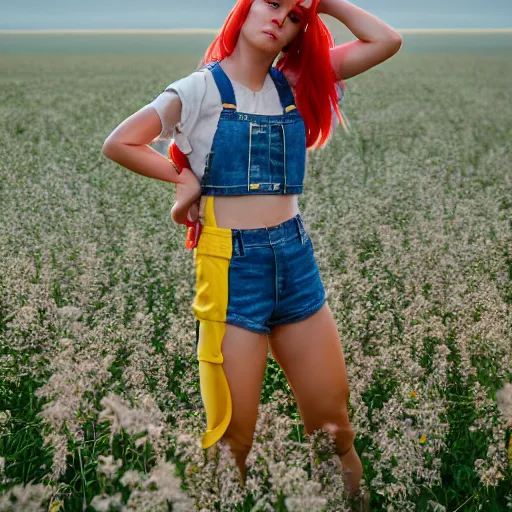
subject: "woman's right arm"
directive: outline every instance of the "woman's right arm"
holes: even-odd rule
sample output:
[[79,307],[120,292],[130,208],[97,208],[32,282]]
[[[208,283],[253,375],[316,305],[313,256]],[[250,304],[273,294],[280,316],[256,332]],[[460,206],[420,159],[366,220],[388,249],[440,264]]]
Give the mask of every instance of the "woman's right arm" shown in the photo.
[[[156,110],[151,105],[147,105],[126,119],[112,131],[103,144],[102,153],[108,158],[128,169],[141,175],[169,182],[186,185],[198,180],[190,169],[184,169],[179,175],[170,160],[148,145],[159,136],[162,130],[162,122]],[[179,96],[174,93],[164,93],[173,95],[166,111],[166,120],[169,126],[174,126],[180,121],[182,105]]]

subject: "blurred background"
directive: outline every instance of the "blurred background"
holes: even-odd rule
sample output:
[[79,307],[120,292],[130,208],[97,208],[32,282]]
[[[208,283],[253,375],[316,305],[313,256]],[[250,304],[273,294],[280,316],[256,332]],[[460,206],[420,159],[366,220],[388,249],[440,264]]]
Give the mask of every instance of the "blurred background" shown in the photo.
[[[201,0],[189,0],[185,3],[174,0],[154,0],[142,2],[137,0],[91,0],[85,3],[75,1],[49,0],[43,4],[35,0],[0,0],[2,16],[0,20],[0,55],[38,55],[45,54],[90,55],[201,55],[212,40],[235,3],[233,0],[218,0],[212,3]],[[375,15],[403,34],[404,40],[403,52],[457,52],[481,54],[509,54],[512,47],[512,36],[508,28],[512,26],[512,2],[508,0],[492,0],[485,2],[477,0],[433,0],[429,1],[389,0],[385,2],[374,0],[361,0],[353,3]],[[323,16],[338,43],[353,39],[353,35],[341,24],[329,16]]]
[[[0,29],[67,29],[156,28],[219,28],[234,4],[234,0],[217,0],[208,2],[204,0],[189,0],[185,2],[174,0],[92,0],[85,2],[58,0],[49,0],[42,3],[37,0],[2,0],[0,4],[3,15],[0,21]],[[512,2],[508,0],[492,0],[483,2],[479,0],[388,0],[384,2],[377,0],[361,0],[353,3],[371,12],[396,28],[504,28],[512,26]]]

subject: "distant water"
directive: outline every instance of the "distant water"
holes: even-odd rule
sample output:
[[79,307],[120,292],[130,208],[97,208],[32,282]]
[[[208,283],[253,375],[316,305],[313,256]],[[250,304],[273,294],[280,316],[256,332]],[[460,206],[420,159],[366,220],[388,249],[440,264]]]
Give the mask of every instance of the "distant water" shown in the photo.
[[[201,55],[214,38],[213,34],[86,34],[9,34],[1,33],[0,38],[0,54],[5,55],[147,55]],[[403,35],[404,43],[402,52],[425,53],[435,52],[450,53],[470,53],[480,55],[497,55],[512,54],[512,33],[407,33]],[[344,42],[340,39],[337,44]]]

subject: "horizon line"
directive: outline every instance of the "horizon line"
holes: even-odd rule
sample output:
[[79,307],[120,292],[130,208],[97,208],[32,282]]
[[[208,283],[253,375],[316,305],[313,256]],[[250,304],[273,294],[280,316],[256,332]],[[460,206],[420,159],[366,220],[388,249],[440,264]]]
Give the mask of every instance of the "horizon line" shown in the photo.
[[[90,34],[98,33],[141,34],[145,33],[150,34],[219,34],[221,29],[203,28],[180,28],[158,29],[131,29],[113,28],[111,29],[0,29],[0,34],[31,34],[35,33],[46,34],[75,34],[77,33]],[[448,32],[471,33],[512,33],[512,27],[508,28],[401,28],[393,29],[400,33],[437,33]]]

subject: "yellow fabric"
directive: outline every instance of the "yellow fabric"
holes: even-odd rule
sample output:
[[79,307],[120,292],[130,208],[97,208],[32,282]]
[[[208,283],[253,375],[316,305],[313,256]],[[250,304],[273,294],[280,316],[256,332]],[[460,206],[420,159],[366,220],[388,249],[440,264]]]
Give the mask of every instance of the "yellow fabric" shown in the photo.
[[196,317],[200,322],[199,339],[197,349],[201,394],[206,413],[207,428],[202,439],[202,448],[208,448],[222,437],[231,420],[232,412],[231,394],[223,368],[223,357],[221,349],[226,329],[226,315],[228,304],[228,287],[229,265],[232,254],[232,240],[231,229],[217,228],[213,208],[213,196],[208,196],[205,207],[203,226],[197,247],[193,250],[196,269],[196,292],[192,308]]
[[194,252],[196,275],[196,289],[194,301],[192,308],[198,320],[226,321],[226,316],[228,297],[228,279],[229,265],[232,251],[231,230],[227,229],[204,226],[200,235],[198,244]]
[[208,226],[217,227],[217,225],[214,210],[214,202],[215,196],[205,196],[205,208],[204,215],[203,226]]
[[230,389],[222,366],[223,360],[221,349],[222,341],[224,337],[226,326],[226,322],[219,322],[200,320],[200,333],[198,347],[200,386],[203,403],[206,411],[206,431],[203,435],[201,442],[203,449],[208,448],[221,439],[230,423],[232,414],[232,405]]

